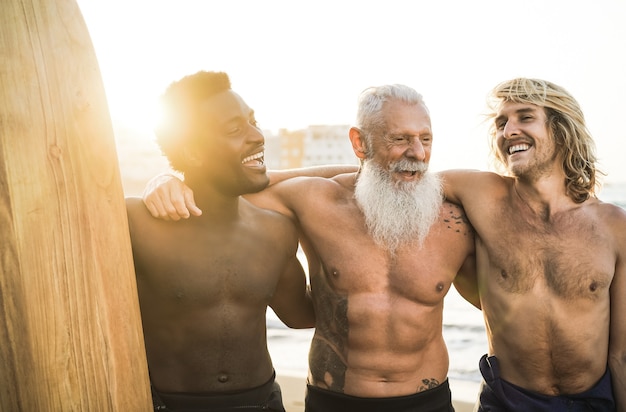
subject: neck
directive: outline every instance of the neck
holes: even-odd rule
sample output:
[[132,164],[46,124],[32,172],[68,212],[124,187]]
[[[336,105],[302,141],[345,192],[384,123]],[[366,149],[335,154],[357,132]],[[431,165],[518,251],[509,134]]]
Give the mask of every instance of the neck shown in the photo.
[[531,182],[518,178],[515,179],[514,187],[516,193],[519,198],[533,214],[538,216],[545,221],[549,221],[556,214],[563,211],[569,210],[578,205],[567,195],[563,177],[555,177],[553,178],[545,178]]
[[233,220],[239,218],[239,210],[240,196],[235,196],[223,193],[214,186],[208,183],[206,180],[202,181],[192,178],[186,178],[185,182],[193,192],[194,199],[197,205],[203,212],[201,218],[205,220],[218,219],[221,221],[228,220]]

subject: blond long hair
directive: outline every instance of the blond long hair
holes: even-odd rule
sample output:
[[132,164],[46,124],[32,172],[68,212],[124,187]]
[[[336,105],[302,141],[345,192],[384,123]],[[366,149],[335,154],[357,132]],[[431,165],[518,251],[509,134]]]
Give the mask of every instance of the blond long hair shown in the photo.
[[[595,144],[591,135],[587,128],[583,113],[578,102],[567,90],[553,83],[541,79],[517,78],[498,84],[492,91],[490,95],[489,107],[491,111],[489,117],[494,118],[502,104],[508,102],[531,104],[544,108],[547,118],[547,125],[550,136],[554,138],[558,157],[562,160],[562,164],[565,175],[565,185],[568,196],[578,203],[582,203],[591,196],[595,196],[596,187],[600,184],[596,177],[605,174],[597,169],[597,160],[595,152]],[[493,156],[501,168],[505,165],[505,159],[497,149],[495,124],[492,123],[490,129],[490,147]]]

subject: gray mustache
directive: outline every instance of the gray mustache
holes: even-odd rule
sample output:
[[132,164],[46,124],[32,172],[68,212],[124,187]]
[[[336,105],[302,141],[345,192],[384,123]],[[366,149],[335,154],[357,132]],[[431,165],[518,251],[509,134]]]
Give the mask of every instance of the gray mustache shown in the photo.
[[401,160],[394,162],[389,165],[389,170],[392,172],[398,172],[405,171],[418,172],[422,173],[427,171],[428,168],[428,164],[420,161],[413,161],[406,159],[401,159]]

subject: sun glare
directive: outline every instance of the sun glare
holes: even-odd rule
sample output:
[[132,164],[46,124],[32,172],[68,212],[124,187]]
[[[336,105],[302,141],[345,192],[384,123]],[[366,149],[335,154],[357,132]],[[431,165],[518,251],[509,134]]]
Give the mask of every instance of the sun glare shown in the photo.
[[159,116],[158,106],[156,102],[156,98],[151,98],[147,95],[144,97],[131,93],[116,93],[117,88],[113,86],[116,83],[113,81],[107,89],[107,94],[109,110],[114,126],[122,127],[135,130],[142,133],[151,133],[158,120]]

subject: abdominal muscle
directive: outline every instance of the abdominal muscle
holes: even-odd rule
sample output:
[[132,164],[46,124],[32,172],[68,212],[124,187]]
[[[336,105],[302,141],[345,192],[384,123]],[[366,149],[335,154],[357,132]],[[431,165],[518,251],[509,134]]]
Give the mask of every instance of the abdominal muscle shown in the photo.
[[[501,375],[504,380],[526,389],[552,396],[581,393],[591,388],[603,375],[607,367],[608,329],[608,318],[601,313],[608,314],[608,310],[602,309],[603,305],[581,299],[576,301],[565,301],[554,298],[531,299],[506,295],[507,299],[499,302],[497,314],[492,307],[486,307],[488,332],[491,336],[491,353],[496,355],[500,365]],[[506,316],[513,313],[525,316]]]
[[439,385],[446,379],[448,370],[448,355],[441,331],[442,317],[442,307],[441,303],[434,306],[418,304],[405,298],[383,294],[362,293],[350,296],[348,308],[349,327],[347,342],[337,342],[322,332],[326,328],[317,328],[311,350],[311,360],[319,361],[325,356],[319,354],[331,350],[337,356],[327,356],[325,363],[327,370],[338,370],[332,362],[340,362],[345,370],[342,385],[326,385],[330,373],[319,374],[310,378],[312,384],[349,395],[363,397],[389,397],[411,395]]

